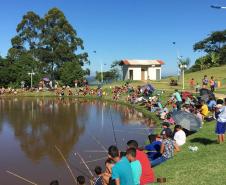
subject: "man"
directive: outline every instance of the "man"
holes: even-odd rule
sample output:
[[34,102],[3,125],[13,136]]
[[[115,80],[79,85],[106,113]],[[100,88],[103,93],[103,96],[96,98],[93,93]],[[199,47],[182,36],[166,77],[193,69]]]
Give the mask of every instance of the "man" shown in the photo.
[[169,131],[172,138],[173,133],[171,129],[170,128],[170,123],[166,122],[163,122],[162,125],[162,130],[160,134],[162,135],[162,132],[166,130],[170,130]]
[[133,179],[132,170],[130,164],[130,163],[126,157],[124,157],[120,158],[120,153],[117,147],[113,145],[108,148],[108,154],[109,158],[110,158],[116,162],[112,169],[112,179],[115,180],[115,184],[118,185],[135,185]]
[[177,145],[180,146],[184,145],[186,142],[186,135],[184,131],[182,129],[181,125],[175,125],[174,130],[175,130],[174,139],[175,140]]
[[224,143],[225,138],[226,124],[226,97],[224,100],[224,106],[222,106],[219,110],[219,114],[217,116],[216,132],[216,133],[218,136],[218,142],[220,145],[223,141]]
[[131,140],[127,142],[127,144],[128,148],[132,148],[136,149],[136,159],[141,163],[142,171],[141,177],[140,180],[140,185],[148,185],[154,182],[155,181],[154,172],[152,168],[151,169],[151,165],[147,156],[143,151],[138,150],[138,145],[137,141],[133,140]]
[[130,149],[127,149],[126,154],[127,159],[130,161],[131,168],[132,170],[133,178],[135,185],[140,185],[140,179],[142,172],[142,168],[140,163],[137,159],[136,161],[136,149],[132,148],[128,148]]
[[182,99],[180,94],[176,88],[175,93],[173,93],[173,97],[176,99],[177,110],[180,110],[181,108],[182,103]]
[[158,134],[155,139],[155,141],[154,141],[150,144],[145,146],[145,148],[144,148],[147,152],[148,157],[150,161],[154,160],[159,157],[161,156],[160,150],[161,146],[161,136]]

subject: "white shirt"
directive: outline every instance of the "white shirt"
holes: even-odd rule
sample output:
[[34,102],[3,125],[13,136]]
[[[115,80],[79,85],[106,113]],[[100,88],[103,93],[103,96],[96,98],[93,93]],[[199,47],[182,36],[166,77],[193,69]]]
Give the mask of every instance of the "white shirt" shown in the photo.
[[226,106],[225,106],[220,109],[220,113],[217,121],[220,122],[226,122]]
[[182,130],[180,130],[176,132],[174,136],[174,140],[175,140],[177,145],[180,146],[184,145],[186,141],[186,135],[184,131]]

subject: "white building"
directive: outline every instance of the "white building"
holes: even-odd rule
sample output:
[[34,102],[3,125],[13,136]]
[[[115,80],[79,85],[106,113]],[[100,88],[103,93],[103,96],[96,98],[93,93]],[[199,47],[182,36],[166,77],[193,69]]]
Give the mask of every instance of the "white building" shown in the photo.
[[122,66],[123,76],[123,80],[161,80],[161,68],[164,63],[163,61],[159,60],[122,60],[120,64]]

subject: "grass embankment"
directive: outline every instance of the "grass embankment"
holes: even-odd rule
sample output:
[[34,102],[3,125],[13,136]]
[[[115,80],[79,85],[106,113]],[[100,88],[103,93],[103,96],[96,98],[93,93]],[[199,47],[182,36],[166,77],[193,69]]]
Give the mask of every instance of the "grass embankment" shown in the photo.
[[[204,126],[199,132],[188,137],[186,145],[182,147],[181,152],[177,153],[174,158],[159,166],[155,167],[155,172],[157,177],[166,177],[167,181],[166,185],[218,185],[222,185],[226,184],[226,143],[222,144],[216,144],[216,135],[214,134],[215,126],[215,122],[207,122]],[[189,151],[188,146],[196,146],[200,149],[196,152]]]

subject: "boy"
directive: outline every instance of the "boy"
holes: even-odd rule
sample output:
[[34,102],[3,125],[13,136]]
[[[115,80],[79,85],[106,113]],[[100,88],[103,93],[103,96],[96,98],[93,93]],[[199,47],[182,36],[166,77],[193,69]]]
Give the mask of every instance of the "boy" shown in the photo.
[[95,185],[103,185],[102,171],[102,168],[100,166],[96,166],[94,172],[95,170],[96,175],[98,176],[95,181],[94,184]]
[[132,170],[129,162],[127,158],[125,157],[120,158],[120,153],[117,147],[113,145],[108,148],[108,154],[109,158],[110,158],[116,162],[112,169],[112,179],[115,180],[115,184],[118,185],[135,185],[133,181],[133,179]]
[[219,109],[219,113],[217,117],[219,118],[217,118],[216,129],[216,133],[218,136],[218,142],[220,145],[223,141],[224,143],[225,138],[224,133],[225,135],[226,127],[226,97],[224,100],[224,105],[223,107]]
[[77,184],[80,185],[85,185],[85,177],[83,176],[78,176],[77,179]]
[[130,149],[127,149],[126,154],[127,159],[130,161],[131,168],[132,170],[133,178],[135,185],[140,185],[140,179],[142,172],[142,168],[140,163],[137,159],[136,161],[136,149],[132,148],[128,148]]
[[136,159],[140,162],[142,169],[142,174],[140,180],[140,185],[148,185],[154,182],[155,180],[154,172],[152,168],[149,160],[146,154],[138,149],[138,145],[137,141],[133,140],[131,140],[127,142],[127,144],[128,148],[132,148],[136,149]]
[[186,135],[184,131],[182,129],[181,125],[175,125],[174,130],[175,130],[174,139],[175,140],[177,145],[180,146],[184,145],[186,142]]

